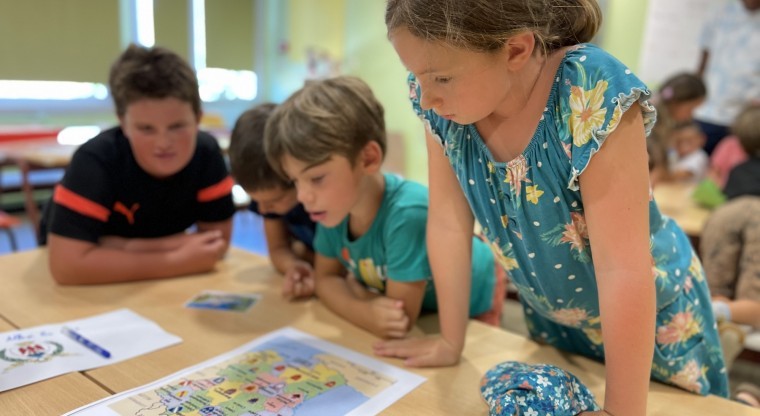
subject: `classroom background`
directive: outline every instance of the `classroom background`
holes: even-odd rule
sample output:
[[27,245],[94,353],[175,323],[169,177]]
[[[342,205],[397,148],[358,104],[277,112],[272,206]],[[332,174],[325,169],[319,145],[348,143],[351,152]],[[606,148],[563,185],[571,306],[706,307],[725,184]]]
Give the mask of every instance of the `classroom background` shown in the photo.
[[[130,42],[168,47],[187,59],[198,70],[204,109],[202,126],[224,139],[238,115],[251,106],[268,101],[281,102],[307,80],[342,74],[359,76],[369,84],[385,108],[390,139],[386,168],[418,182],[426,182],[425,146],[422,127],[407,101],[406,72],[387,40],[384,20],[384,0],[29,0],[0,0],[0,211],[14,223],[0,231],[0,254],[36,248],[34,216],[30,217],[27,196],[37,205],[46,200],[64,168],[33,165],[27,172],[6,154],[20,141],[53,135],[68,127],[85,128],[70,130],[72,143],[90,138],[95,130],[116,124],[111,101],[106,86],[109,65]],[[715,6],[728,0],[600,0],[605,22],[594,41],[622,61],[654,89],[669,76],[680,71],[695,71],[699,60],[698,36],[701,25]],[[235,217],[232,245],[261,254],[267,254],[260,219],[242,208]],[[732,384],[738,380],[760,381],[760,370],[748,360],[732,369]],[[511,330],[524,333],[518,303],[508,301],[503,325]],[[677,194],[672,202],[673,209],[680,210],[685,195]],[[28,176],[30,188],[24,189],[24,174]]]
[[[255,104],[269,101],[280,102],[309,79],[341,74],[357,75],[367,82],[385,107],[387,128],[391,134],[386,168],[418,181],[427,182],[423,131],[407,100],[406,73],[386,37],[383,0],[68,0],[34,0],[23,2],[0,0],[0,132],[6,131],[6,136],[24,135],[26,129],[53,131],[72,126],[108,127],[116,123],[106,86],[108,67],[124,47],[131,42],[168,47],[187,59],[198,69],[205,114],[203,126],[224,136],[241,112]],[[673,72],[696,69],[699,53],[697,41],[700,26],[713,6],[727,0],[600,0],[605,22],[595,41],[635,71],[653,88]],[[22,181],[15,167],[7,162],[0,172],[0,209],[13,212],[24,206],[19,192]],[[31,182],[47,189],[61,174],[61,170],[43,170],[30,174]],[[44,200],[50,192],[43,189],[35,194],[36,200]],[[0,250],[8,244],[0,240]],[[79,135],[94,135],[86,130]],[[0,149],[0,164],[4,163]]]

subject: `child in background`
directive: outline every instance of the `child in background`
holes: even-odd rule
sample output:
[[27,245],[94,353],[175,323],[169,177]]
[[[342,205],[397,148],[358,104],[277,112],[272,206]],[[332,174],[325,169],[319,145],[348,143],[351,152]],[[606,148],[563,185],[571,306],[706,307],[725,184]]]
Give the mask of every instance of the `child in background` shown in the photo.
[[[54,192],[48,239],[50,269],[54,278],[61,284],[94,284],[170,277],[210,271],[227,250],[235,210],[231,196],[232,182],[216,139],[197,129],[202,112],[197,80],[193,69],[177,54],[161,47],[147,48],[131,44],[111,66],[109,84],[120,126],[105,131],[81,146],[75,153],[62,181]],[[197,232],[186,232],[190,226],[196,226]]]
[[[295,183],[298,199],[318,224],[314,245],[316,256],[315,264],[316,294],[329,309],[356,325],[382,337],[400,338],[405,336],[422,311],[436,311],[437,303],[425,245],[427,206],[427,189],[422,185],[380,172],[386,149],[386,134],[383,108],[363,81],[352,77],[337,78],[311,82],[295,93],[273,113],[267,125],[265,144],[269,162]],[[496,283],[494,258],[487,245],[472,236],[472,228],[466,249],[473,253],[473,261],[467,268],[473,277],[472,290],[465,301],[466,315],[479,317],[497,326],[505,293],[504,282]]]
[[703,81],[697,75],[690,73],[679,73],[665,80],[657,94],[652,100],[657,112],[657,120],[647,141],[655,143],[651,147],[656,154],[655,158],[663,161],[662,170],[656,170],[663,179],[667,179],[670,171],[670,165],[668,157],[668,150],[670,146],[671,131],[678,125],[684,125],[691,122],[694,109],[703,103],[706,97],[706,87]]
[[[757,118],[752,118],[757,116],[760,105],[760,101],[749,103],[745,106],[735,120],[731,128],[732,135],[726,137],[719,142],[711,156],[711,169],[710,176],[722,189],[726,187],[729,175],[733,168],[751,158],[745,149],[748,146],[753,147],[751,136],[757,127]],[[745,136],[744,140],[739,139],[737,131],[739,131]]]
[[283,296],[290,299],[311,296],[314,290],[313,271],[313,242],[316,224],[310,219],[308,214],[297,200],[295,188],[292,183],[281,178],[272,168],[266,158],[264,147],[264,134],[266,122],[276,107],[276,104],[266,103],[245,111],[237,120],[231,134],[229,153],[232,175],[252,199],[250,210],[264,218],[264,228],[269,257],[276,270],[284,275]]
[[390,40],[410,74],[411,102],[427,128],[430,193],[428,248],[440,306],[441,336],[419,339],[393,340],[377,343],[375,353],[406,358],[407,365],[451,365],[458,361],[465,341],[470,231],[475,216],[491,241],[511,263],[510,280],[517,286],[531,336],[538,341],[606,362],[607,378],[603,414],[645,415],[650,376],[697,393],[727,396],[727,379],[704,273],[685,233],[671,220],[662,216],[650,197],[645,140],[656,116],[646,87],[625,65],[590,43],[600,24],[601,12],[595,0],[512,0],[463,2],[459,0],[389,0],[385,13]]
[[735,167],[730,174],[724,190],[728,201],[713,212],[706,224],[701,236],[701,249],[703,262],[713,298],[712,306],[718,320],[748,325],[760,330],[760,246],[760,104],[746,108],[737,118],[732,128],[749,157],[747,161]]
[[669,139],[671,143],[669,154],[669,171],[668,179],[675,181],[687,181],[696,183],[702,180],[708,172],[709,164],[709,158],[707,154],[703,149],[705,141],[705,136],[700,127],[696,123],[688,122],[674,126],[671,130]]
[[710,157],[710,168],[708,174],[709,179],[715,182],[720,189],[725,187],[729,174],[733,168],[747,160],[748,156],[737,136],[733,134],[724,138],[718,143]]
[[679,124],[690,122],[693,120],[693,111],[705,101],[706,97],[706,87],[702,79],[695,74],[689,73],[679,73],[667,79],[661,86],[655,99],[654,99],[657,112],[657,123],[653,130],[667,136],[667,131]]

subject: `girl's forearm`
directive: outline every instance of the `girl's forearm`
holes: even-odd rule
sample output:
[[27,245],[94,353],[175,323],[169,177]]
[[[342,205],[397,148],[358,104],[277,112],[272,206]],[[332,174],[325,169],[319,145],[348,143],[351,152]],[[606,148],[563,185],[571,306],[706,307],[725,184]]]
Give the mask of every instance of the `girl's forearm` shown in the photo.
[[605,349],[607,377],[604,409],[616,416],[637,415],[645,415],[654,348],[656,312],[656,298],[653,278],[645,273],[625,273],[611,278],[609,283],[600,287],[600,309]]

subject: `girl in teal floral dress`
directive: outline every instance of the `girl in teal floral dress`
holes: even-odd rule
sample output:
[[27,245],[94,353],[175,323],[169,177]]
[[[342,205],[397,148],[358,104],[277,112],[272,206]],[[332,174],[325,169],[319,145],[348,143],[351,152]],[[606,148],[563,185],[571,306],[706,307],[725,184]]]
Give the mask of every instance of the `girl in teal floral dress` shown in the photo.
[[587,44],[601,24],[601,13],[595,0],[389,0],[385,17],[390,39],[410,75],[411,102],[426,126],[430,191],[428,249],[440,301],[441,337],[378,342],[375,353],[405,358],[409,366],[451,365],[458,361],[464,342],[467,314],[470,238],[475,216],[517,287],[532,338],[568,351],[604,360],[608,371],[604,410],[615,416],[645,413],[649,377],[701,394],[727,395],[727,379],[703,270],[686,236],[671,219],[663,216],[651,196],[648,178],[646,138],[656,119],[648,88],[624,65],[595,45]]

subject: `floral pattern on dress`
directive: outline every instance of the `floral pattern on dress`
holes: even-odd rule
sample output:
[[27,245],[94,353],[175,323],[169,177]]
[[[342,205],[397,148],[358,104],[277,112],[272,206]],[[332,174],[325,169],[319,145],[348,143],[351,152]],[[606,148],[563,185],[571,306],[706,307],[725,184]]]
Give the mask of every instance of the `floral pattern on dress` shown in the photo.
[[695,336],[702,332],[702,326],[701,319],[693,314],[689,309],[675,314],[672,318],[663,325],[657,327],[656,342],[666,348],[673,349],[685,343]]
[[589,90],[584,90],[582,86],[574,86],[570,87],[569,105],[572,112],[569,119],[569,124],[573,139],[573,144],[579,147],[584,145],[590,141],[594,136],[594,132],[600,128],[605,121],[607,109],[603,107],[604,101],[604,95],[608,85],[607,81],[599,80],[593,88]]
[[527,183],[531,183],[531,181],[527,176],[530,167],[524,157],[522,155],[512,161],[507,165],[506,176],[503,182],[509,184],[511,193],[515,201],[519,203],[522,189],[523,182]]
[[690,360],[681,370],[669,377],[669,381],[674,384],[692,392],[699,393],[702,389],[702,382],[706,368],[702,366],[695,360]]
[[513,361],[507,361],[489,369],[480,381],[481,394],[488,405],[492,416],[506,416],[519,415],[542,416],[546,415],[563,416],[573,416],[586,411],[600,410],[593,395],[583,383],[573,374],[562,369],[548,364],[530,364]]
[[[642,111],[645,132],[650,132],[656,117],[647,87],[624,65],[594,45],[584,44],[568,49],[554,77],[554,82],[535,134],[519,156],[509,162],[496,159],[475,125],[459,125],[419,106],[419,100],[412,98],[413,106],[442,146],[477,221],[482,225],[500,261],[509,268],[510,280],[518,289],[531,337],[565,350],[602,360],[604,352],[599,311],[599,296],[579,179],[598,152],[604,151],[606,140],[632,140],[636,138],[613,135],[624,113],[629,110]],[[691,360],[707,370],[698,381],[700,394],[728,395],[727,378],[704,274],[687,236],[673,221],[660,213],[655,200],[649,201],[651,273],[641,278],[653,278],[656,285],[658,352],[654,358],[652,375],[658,380],[691,389],[697,385],[686,381],[693,373],[686,365]],[[616,213],[622,222],[626,220],[623,213]],[[701,334],[694,335],[695,327],[701,328]]]
[[545,233],[541,234],[542,240],[553,246],[557,246],[561,244],[568,244],[574,258],[578,261],[586,264],[592,260],[589,251],[589,237],[585,217],[579,212],[570,213],[571,221],[567,223],[558,225],[554,228]]

